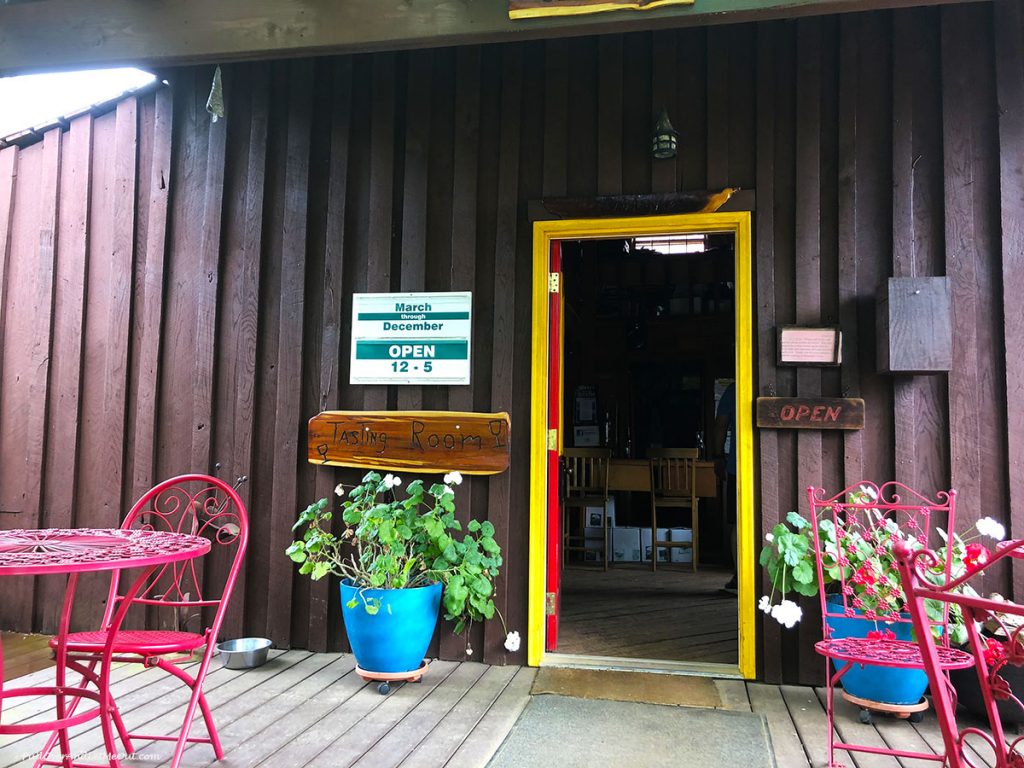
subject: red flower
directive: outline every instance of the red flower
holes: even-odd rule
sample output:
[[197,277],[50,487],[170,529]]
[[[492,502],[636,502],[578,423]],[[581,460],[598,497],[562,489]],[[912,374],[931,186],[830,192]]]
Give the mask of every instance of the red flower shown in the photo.
[[896,640],[896,634],[892,631],[888,629],[884,629],[882,630],[872,630],[867,633],[867,639],[882,640]]
[[983,638],[985,644],[985,648],[983,653],[986,664],[990,669],[995,666],[1006,658],[1006,649],[1003,643],[997,640],[987,638]]
[[965,565],[969,568],[972,568],[986,564],[990,557],[990,553],[981,543],[971,543],[966,545],[964,560]]
[[876,584],[877,578],[870,568],[868,564],[865,564],[853,574],[853,581],[858,585]]

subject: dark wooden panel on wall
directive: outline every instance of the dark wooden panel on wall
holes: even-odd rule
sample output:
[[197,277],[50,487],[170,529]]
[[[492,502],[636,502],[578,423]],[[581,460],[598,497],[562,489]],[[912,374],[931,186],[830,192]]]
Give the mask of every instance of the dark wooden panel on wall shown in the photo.
[[[72,525],[79,435],[78,429],[83,338],[82,333],[84,315],[87,243],[87,221],[92,173],[93,116],[85,115],[74,120],[64,138],[59,200],[57,244],[57,278],[55,282],[54,313],[62,320],[54,325],[46,443],[42,525],[49,527],[68,527]],[[37,620],[39,629],[45,633],[56,632],[63,592],[59,579],[41,579],[38,583]]]
[[[116,525],[127,501],[160,476],[191,469],[251,478],[241,489],[252,515],[251,551],[230,621],[230,634],[259,634],[317,650],[344,648],[334,584],[300,579],[282,553],[296,510],[359,471],[305,466],[305,421],[323,409],[508,411],[513,425],[530,423],[532,243],[528,203],[548,197],[688,192],[726,186],[755,187],[756,391],[760,397],[861,398],[866,402],[865,430],[836,433],[759,431],[755,514],[762,532],[805,504],[801,487],[899,479],[928,494],[953,485],[966,523],[983,513],[1007,516],[1011,532],[1022,528],[1020,370],[1015,350],[1023,343],[1019,311],[1024,18],[1016,3],[1000,2],[741,26],[224,66],[227,118],[213,125],[204,109],[211,68],[170,71],[172,89],[123,101],[116,112],[76,119],[61,138],[0,152],[0,524]],[[474,316],[474,375],[471,387],[352,387],[346,383],[352,291],[472,289],[487,308]],[[954,371],[947,377],[880,376],[874,351],[874,299],[889,277],[949,276],[954,295]],[[507,557],[495,598],[511,629],[525,630],[528,554],[529,440],[520,427],[507,473],[473,480],[460,490],[459,514],[491,519]],[[758,667],[770,682],[819,679],[813,601],[799,632],[787,632],[765,619]],[[838,325],[844,333],[843,365],[835,372],[777,367],[776,325]],[[0,620],[19,629],[52,629],[54,588],[25,582],[11,588],[24,599],[0,602]],[[461,639],[442,631],[433,650],[460,658],[467,642],[488,662],[524,661],[503,649],[501,627],[493,622]],[[679,157],[660,164],[649,159],[650,123],[664,102],[681,136]],[[212,558],[205,575],[215,581],[222,565]],[[86,586],[98,606],[102,586]]]
[[949,281],[943,277],[890,278],[880,292],[878,300],[878,368],[879,372],[914,374],[950,371],[952,364],[952,312]]
[[[997,94],[1000,107],[999,120],[1000,195],[1002,247],[1003,319],[1003,345],[1008,351],[1024,337],[1024,312],[1008,312],[1005,308],[1015,306],[1024,294],[1024,9],[1015,0],[997,0],[994,13]],[[1014,538],[1024,537],[1024,356],[1006,354],[1005,364],[1009,482],[1008,505],[1010,510],[1009,537]],[[1014,595],[1024,595],[1024,563],[1014,562]]]

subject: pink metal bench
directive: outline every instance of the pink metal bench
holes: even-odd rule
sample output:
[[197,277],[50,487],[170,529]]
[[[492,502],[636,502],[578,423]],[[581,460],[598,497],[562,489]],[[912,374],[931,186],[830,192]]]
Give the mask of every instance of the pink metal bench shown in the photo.
[[[957,577],[950,577],[938,585],[928,582],[926,569],[940,560],[935,553],[927,550],[912,552],[905,546],[898,550],[899,571],[930,685],[934,706],[943,738],[949,768],[971,768],[978,764],[976,753],[986,745],[991,751],[997,768],[1024,768],[1024,735],[1008,743],[997,709],[997,701],[1012,701],[1024,707],[1000,673],[1006,664],[1024,664],[1024,624],[1013,621],[1009,617],[1024,617],[1024,606],[960,592],[964,585],[980,582],[979,574],[1000,562],[1007,564],[1010,559],[1024,559],[1024,540],[1001,542],[986,562],[977,562]],[[926,600],[936,600],[946,607],[956,605],[962,611],[988,723],[988,732],[975,726],[959,727],[956,719],[957,693],[944,674],[934,644],[928,642]],[[990,642],[978,628],[985,621],[992,622],[1001,630],[1004,639],[999,641],[1003,653],[993,654],[988,647]]]

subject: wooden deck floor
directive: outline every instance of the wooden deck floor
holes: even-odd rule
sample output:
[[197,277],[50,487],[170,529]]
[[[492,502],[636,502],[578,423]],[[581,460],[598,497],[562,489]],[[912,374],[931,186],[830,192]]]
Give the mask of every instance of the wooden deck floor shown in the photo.
[[[766,717],[778,768],[818,768],[826,765],[827,746],[826,737],[825,689],[797,686],[776,686],[757,683],[719,680],[717,685],[728,708],[759,713]],[[927,712],[921,723],[913,724],[906,720],[876,716],[872,725],[860,724],[857,708],[840,699],[837,710],[836,735],[851,743],[937,754],[942,751],[942,739],[933,712]],[[926,766],[935,768],[940,764],[934,761],[866,754],[836,753],[837,760],[850,768],[914,768]],[[979,751],[973,753],[974,765],[991,767],[996,764],[991,753]],[[972,722],[986,730],[983,724],[966,715],[959,722],[961,727]]]
[[[486,765],[528,701],[535,670],[515,667],[492,667],[475,663],[434,662],[422,683],[397,686],[387,697],[355,675],[352,655],[275,652],[266,666],[245,672],[212,667],[205,687],[227,753],[221,767],[262,766],[274,768],[309,766],[384,768],[399,766],[406,768],[479,768]],[[113,690],[129,728],[143,727],[148,733],[171,734],[180,723],[186,701],[182,686],[156,670],[140,671],[136,665],[116,668]],[[40,736],[0,736],[0,768],[28,767],[45,739]],[[171,743],[136,743],[138,757],[128,765],[165,766],[173,751]],[[98,727],[88,724],[73,731],[72,750],[101,758],[102,742]],[[48,702],[28,698],[4,707],[4,723],[19,722],[45,711]],[[183,765],[195,768],[213,763],[213,751],[204,744],[188,748]],[[52,672],[40,672],[18,681],[19,685],[52,677]]]
[[571,654],[711,663],[738,664],[738,631],[737,598],[720,590],[730,577],[730,571],[710,568],[693,573],[687,565],[662,565],[653,573],[648,564],[616,564],[606,572],[598,568],[585,566],[568,567],[564,570],[558,652]]
[[[485,766],[506,736],[529,699],[535,669],[488,666],[474,663],[434,662],[423,683],[400,686],[386,697],[354,675],[351,655],[275,652],[266,667],[243,672],[213,668],[207,680],[207,691],[227,753],[221,768],[317,766],[375,768],[465,768]],[[823,690],[718,679],[716,684],[724,709],[759,713],[767,719],[778,768],[817,768],[825,762],[825,719]],[[157,733],[172,733],[181,719],[185,701],[182,688],[157,671],[124,665],[115,670],[114,692],[129,725]],[[861,725],[854,708],[845,704],[837,726],[840,736],[863,743],[938,752],[942,742],[933,716],[918,724],[878,717],[874,725]],[[28,767],[43,738],[0,736],[0,768]],[[866,755],[841,757],[849,768],[910,768],[937,763]],[[4,707],[4,723],[20,722],[44,712],[48,702],[26,698]],[[140,756],[126,765],[165,766],[172,750],[167,743],[136,744]],[[81,726],[71,744],[77,752],[99,751],[101,743],[97,727]],[[192,768],[214,764],[212,751],[205,745],[189,747],[183,765]],[[19,686],[53,677],[51,669],[19,679]],[[993,765],[991,758],[983,754],[977,765]]]
[[3,680],[7,681],[24,676],[51,666],[51,653],[48,646],[49,637],[41,635],[28,635],[11,632],[0,632],[0,641],[3,647]]

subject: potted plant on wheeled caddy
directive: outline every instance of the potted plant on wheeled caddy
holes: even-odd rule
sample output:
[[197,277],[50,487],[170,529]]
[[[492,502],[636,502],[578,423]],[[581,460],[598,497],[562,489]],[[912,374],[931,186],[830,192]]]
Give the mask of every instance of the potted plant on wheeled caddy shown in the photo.
[[[343,485],[337,487],[344,528],[339,536],[332,532],[333,509],[327,498],[318,500],[301,512],[293,529],[302,533],[285,551],[300,566],[299,572],[317,580],[332,574],[339,577],[344,625],[359,673],[366,679],[380,681],[380,693],[387,693],[392,680],[419,680],[428,667],[424,659],[443,604],[446,620],[454,621],[457,635],[474,622],[501,617],[493,602],[493,585],[503,561],[491,522],[469,521],[464,532],[455,515],[455,488],[463,480],[457,471],[445,475],[443,482],[426,487],[420,478],[409,483],[402,499],[394,492],[402,480],[392,474],[369,473],[346,494]],[[512,652],[519,649],[519,633],[507,632],[505,647]]]

